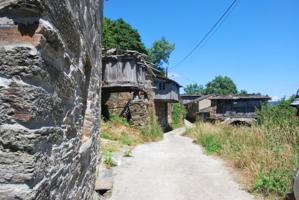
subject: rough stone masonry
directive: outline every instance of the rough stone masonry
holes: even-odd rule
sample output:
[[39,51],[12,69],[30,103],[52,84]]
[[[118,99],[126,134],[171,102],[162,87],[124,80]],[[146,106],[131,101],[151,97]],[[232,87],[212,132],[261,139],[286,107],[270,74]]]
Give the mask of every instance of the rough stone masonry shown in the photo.
[[78,200],[93,199],[99,148],[98,134],[99,130],[101,67],[101,36],[102,14],[102,0],[0,0],[0,200],[18,199],[63,200],[67,199]]

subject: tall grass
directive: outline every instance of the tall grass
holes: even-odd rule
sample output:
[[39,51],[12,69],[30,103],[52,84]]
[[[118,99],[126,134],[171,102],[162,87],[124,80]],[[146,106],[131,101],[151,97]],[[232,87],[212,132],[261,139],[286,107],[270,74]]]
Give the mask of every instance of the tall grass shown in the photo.
[[158,121],[156,116],[153,114],[151,117],[150,122],[143,130],[142,128],[142,133],[145,139],[145,140],[150,141],[155,141],[163,138],[163,131]]
[[205,148],[207,153],[213,153],[233,162],[235,167],[241,169],[246,180],[247,188],[249,191],[263,195],[267,199],[283,199],[287,193],[292,192],[293,178],[299,166],[299,122],[295,115],[295,110],[289,107],[288,101],[283,100],[280,104],[274,107],[264,106],[258,113],[258,124],[251,127],[239,127],[220,124],[215,125],[203,123],[197,124],[196,128],[188,131],[187,135],[194,138],[198,144],[200,144]]

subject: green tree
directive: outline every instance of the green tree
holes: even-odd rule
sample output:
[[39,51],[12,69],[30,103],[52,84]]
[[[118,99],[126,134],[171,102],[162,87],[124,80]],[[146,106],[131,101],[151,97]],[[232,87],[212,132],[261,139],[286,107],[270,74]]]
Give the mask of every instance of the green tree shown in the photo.
[[174,50],[176,45],[172,44],[163,37],[161,39],[154,42],[152,47],[148,49],[149,59],[150,62],[153,63],[156,68],[162,71],[164,71],[163,69],[163,65],[169,63],[169,58],[171,54]]
[[203,94],[205,90],[203,86],[199,84],[195,83],[193,84],[188,84],[184,89],[184,90],[187,95],[199,95]]
[[232,79],[226,76],[217,76],[217,77],[206,85],[205,93],[208,94],[225,95],[233,94],[237,94],[238,92],[237,88],[235,84]]
[[135,50],[141,53],[143,53],[147,54],[147,51],[141,39],[141,37],[137,30],[135,29],[129,24],[122,19],[112,20],[108,18],[104,18],[103,39],[103,44],[105,49],[111,49],[113,48],[127,50]]
[[172,116],[172,124],[173,128],[178,128],[182,126],[183,124],[184,126],[184,120],[186,116],[187,112],[185,107],[180,103],[177,103],[173,105]]

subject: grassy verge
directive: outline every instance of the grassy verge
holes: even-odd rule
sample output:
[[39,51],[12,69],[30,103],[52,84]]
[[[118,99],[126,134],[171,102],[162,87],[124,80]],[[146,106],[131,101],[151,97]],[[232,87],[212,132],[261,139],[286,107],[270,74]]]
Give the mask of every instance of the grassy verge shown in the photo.
[[115,166],[115,162],[113,164],[112,153],[118,151],[125,146],[129,147],[128,153],[126,151],[124,156],[129,157],[131,156],[131,149],[137,145],[148,142],[155,141],[159,140],[163,138],[163,134],[162,130],[155,117],[152,117],[150,123],[147,127],[143,129],[139,129],[131,126],[126,120],[120,117],[114,116],[109,121],[100,123],[102,127],[101,134],[101,144],[103,155],[104,162],[107,167],[111,167]]
[[241,170],[243,177],[243,182],[248,190],[250,192],[262,195],[266,199],[284,199],[287,193],[292,192],[293,178],[299,165],[299,148],[298,144],[299,132],[299,127],[292,127],[287,133],[287,128],[278,130],[276,126],[269,126],[268,128],[264,126],[244,127],[235,127],[227,125],[202,123],[197,125],[196,128],[187,131],[187,135],[195,139],[195,142],[203,146],[208,154],[216,154],[227,160],[231,161],[235,167]]

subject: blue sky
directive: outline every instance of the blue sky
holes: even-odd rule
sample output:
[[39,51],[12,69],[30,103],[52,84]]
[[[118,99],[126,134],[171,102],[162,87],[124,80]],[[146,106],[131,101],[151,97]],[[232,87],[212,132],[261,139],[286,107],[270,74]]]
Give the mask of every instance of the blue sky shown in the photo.
[[[218,75],[226,75],[232,78],[240,89],[244,89],[250,92],[259,92],[270,95],[274,99],[294,94],[299,87],[299,0],[242,0],[213,36],[202,48],[197,50],[189,59],[179,66],[170,70],[170,75],[182,85],[196,82],[204,85]],[[183,58],[199,41],[232,2],[231,0],[115,0],[107,0],[105,4],[105,16],[114,19],[123,18],[139,31],[146,46],[150,47],[155,40],[159,39],[163,36],[176,45],[176,49],[171,56],[169,66],[173,66]]]

